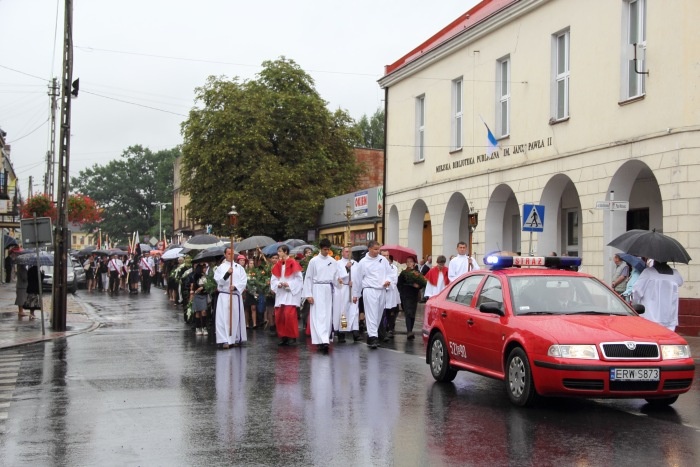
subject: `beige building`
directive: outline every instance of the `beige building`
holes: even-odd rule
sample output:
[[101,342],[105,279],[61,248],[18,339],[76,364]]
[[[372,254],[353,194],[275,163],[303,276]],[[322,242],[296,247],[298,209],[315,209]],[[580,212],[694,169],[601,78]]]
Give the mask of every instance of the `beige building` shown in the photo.
[[[544,206],[544,231],[532,234],[532,252],[541,256],[553,251],[582,257],[585,271],[606,280],[611,279],[614,249],[605,246],[614,238],[632,228],[655,229],[679,240],[695,260],[689,265],[675,264],[683,277],[681,313],[697,313],[680,323],[700,331],[700,299],[700,124],[700,31],[695,23],[700,16],[700,3],[696,0],[657,1],[639,0],[485,0],[389,66],[379,84],[386,90],[387,143],[387,178],[385,186],[386,242],[406,245],[422,253],[427,230],[432,254],[454,254],[457,241],[469,239],[469,211],[479,214],[473,237],[474,251],[480,261],[485,253],[496,250],[530,251],[530,234],[522,231],[524,222],[533,220],[522,209],[528,204]],[[487,125],[498,143],[495,152],[490,153]],[[614,199],[616,210],[606,209],[607,201]]]

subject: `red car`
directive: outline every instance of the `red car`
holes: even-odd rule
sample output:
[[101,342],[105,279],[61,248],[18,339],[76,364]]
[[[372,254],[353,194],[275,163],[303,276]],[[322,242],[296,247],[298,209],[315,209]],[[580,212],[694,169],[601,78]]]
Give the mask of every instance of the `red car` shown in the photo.
[[461,369],[504,381],[511,402],[519,406],[531,405],[538,396],[572,396],[598,398],[643,398],[653,405],[670,405],[691,388],[695,367],[687,342],[675,333],[638,315],[644,311],[642,306],[631,307],[612,290],[593,276],[573,271],[580,262],[579,258],[553,257],[488,257],[489,270],[478,270],[463,275],[426,303],[422,338],[426,344],[426,360],[435,379],[441,382],[452,381]]

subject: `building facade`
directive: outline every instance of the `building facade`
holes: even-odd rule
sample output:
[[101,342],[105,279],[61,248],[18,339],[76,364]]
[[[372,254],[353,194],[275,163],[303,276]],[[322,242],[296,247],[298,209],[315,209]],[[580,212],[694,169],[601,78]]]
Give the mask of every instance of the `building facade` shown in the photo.
[[[472,238],[477,258],[497,249],[544,255],[552,251],[583,257],[583,270],[609,282],[613,271],[611,240],[630,229],[655,229],[680,241],[696,261],[700,261],[700,138],[699,74],[700,32],[694,22],[700,15],[700,1],[682,0],[671,3],[645,0],[613,0],[586,2],[575,0],[485,0],[389,66],[379,84],[385,89],[387,128],[385,201],[387,242],[404,244],[423,254],[426,241],[434,254],[454,254],[457,242],[470,239],[469,214],[479,214]],[[686,281],[681,290],[681,324],[696,335],[700,328],[700,266],[675,264]],[[530,214],[522,212],[525,205],[544,206],[543,231],[532,235],[521,232]]]

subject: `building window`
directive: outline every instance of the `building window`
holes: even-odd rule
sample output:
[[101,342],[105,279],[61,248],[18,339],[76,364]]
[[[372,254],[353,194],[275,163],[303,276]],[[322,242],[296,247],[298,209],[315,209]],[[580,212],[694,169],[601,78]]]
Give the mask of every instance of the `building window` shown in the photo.
[[85,241],[85,237],[83,236],[81,236],[80,239],[80,245],[84,245]]
[[496,94],[497,98],[496,107],[496,137],[504,137],[509,135],[510,130],[509,126],[510,104],[510,60],[508,56],[497,61],[497,75],[496,79],[497,87]]
[[459,78],[452,82],[452,150],[454,151],[462,148],[463,144],[462,138],[463,136],[463,128],[462,124],[463,120],[463,79]]
[[[646,48],[646,0],[623,0],[623,29],[622,92],[623,100],[639,97],[645,95],[645,75],[640,72],[645,70],[644,52]],[[635,53],[637,58],[635,62]]]
[[425,96],[423,95],[416,98],[416,147],[415,162],[421,162],[425,160]]
[[567,30],[553,35],[553,108],[552,117],[554,121],[565,119],[569,117],[569,91],[570,69],[570,31]]

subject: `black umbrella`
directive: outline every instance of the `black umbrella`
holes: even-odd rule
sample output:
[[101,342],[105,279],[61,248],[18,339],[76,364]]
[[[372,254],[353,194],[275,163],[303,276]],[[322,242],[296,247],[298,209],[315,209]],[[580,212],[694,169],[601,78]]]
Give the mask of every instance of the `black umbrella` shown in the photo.
[[[25,265],[29,266],[36,265],[37,261],[37,257],[36,252],[27,253],[18,255],[15,259],[15,264]],[[54,258],[53,254],[48,252],[40,251],[39,254],[39,264],[42,266],[52,266],[54,263]]]
[[[217,260],[225,255],[225,249],[229,247],[220,246],[208,248],[199,252],[192,260],[193,263],[210,261]],[[237,254],[234,250],[234,256]]]
[[212,247],[222,246],[223,242],[217,237],[212,235],[206,234],[200,234],[192,237],[185,242],[181,247],[191,250],[203,250]]
[[688,264],[691,258],[686,250],[678,241],[671,237],[655,231],[655,229],[650,231],[635,229],[624,233],[611,241],[608,245],[619,249],[627,253],[634,255],[653,259],[660,262],[675,262]]
[[79,256],[85,256],[89,255],[95,251],[97,247],[93,246],[87,246],[78,251],[77,254]]
[[235,244],[235,248],[239,251],[245,251],[254,249],[258,248],[262,248],[271,244],[275,243],[275,240],[267,236],[258,235],[256,236],[248,237],[240,242]]
[[128,256],[129,253],[120,249],[116,248],[114,249],[107,250],[106,254],[109,256],[115,255],[120,256]]

